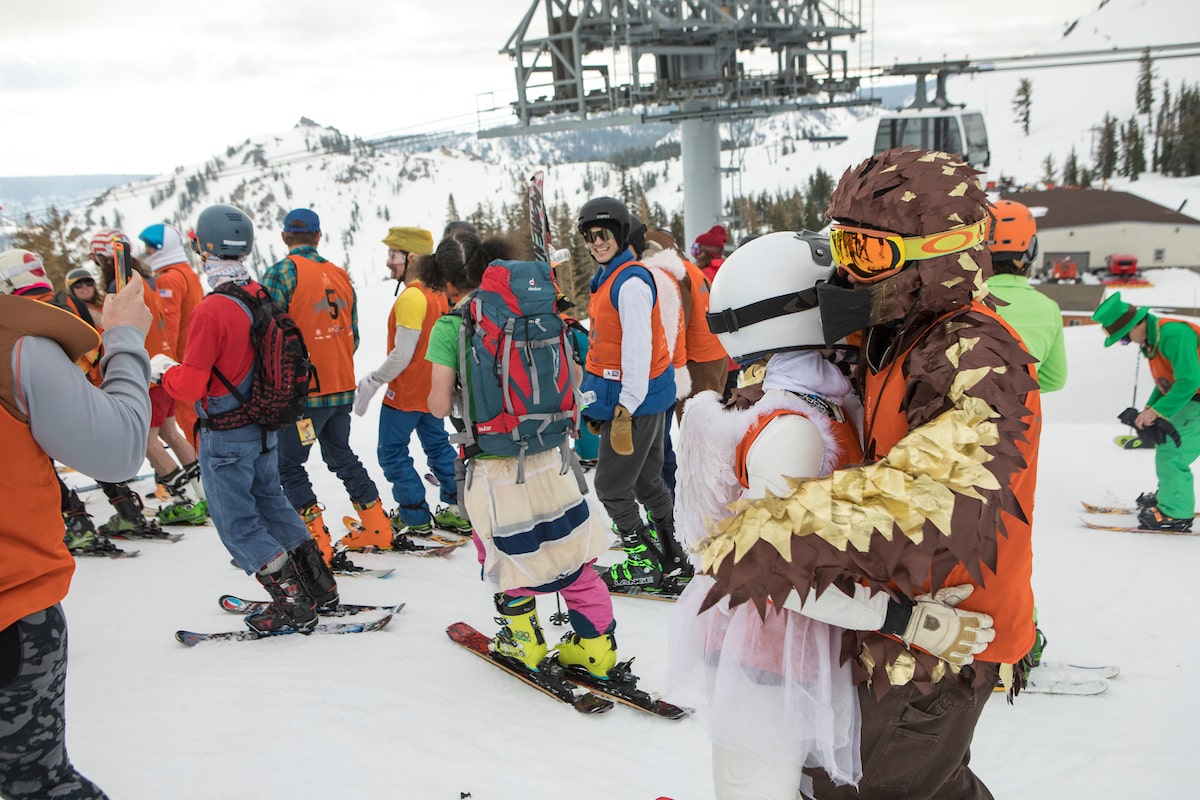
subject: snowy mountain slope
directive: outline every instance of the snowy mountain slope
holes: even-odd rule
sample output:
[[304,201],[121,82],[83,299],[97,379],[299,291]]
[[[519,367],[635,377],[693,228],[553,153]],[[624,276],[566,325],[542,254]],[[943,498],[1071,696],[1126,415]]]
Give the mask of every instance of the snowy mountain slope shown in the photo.
[[[79,220],[86,235],[116,222],[133,234],[162,219],[190,228],[199,210],[210,203],[231,202],[245,208],[257,222],[257,266],[264,267],[284,255],[277,228],[287,209],[310,205],[321,215],[325,228],[324,255],[347,266],[359,286],[370,286],[382,279],[384,250],[379,241],[390,225],[421,225],[440,234],[452,196],[459,216],[517,203],[525,180],[536,169],[545,167],[549,203],[564,202],[573,210],[591,196],[619,193],[622,176],[604,159],[567,164],[565,153],[599,148],[596,130],[569,137],[531,136],[502,141],[457,135],[426,151],[412,145],[377,151],[352,143],[347,134],[306,122],[296,128],[235,144],[203,164],[181,166],[172,173],[118,189],[98,198]],[[1005,175],[1023,184],[1039,181],[1047,154],[1061,167],[1073,146],[1081,163],[1090,163],[1095,127],[1109,111],[1123,122],[1133,113],[1137,63],[1117,65],[984,73],[950,79],[949,98],[985,112],[994,160],[988,179]],[[795,191],[820,167],[835,178],[873,150],[877,111],[838,109],[785,115],[722,126],[722,138],[744,141],[744,149],[722,153],[722,166],[740,166],[740,172],[722,183],[723,196]],[[1105,0],[1063,36],[1061,30],[1047,30],[1041,52],[1062,52],[1200,40],[1200,18],[1185,0]],[[646,186],[647,200],[671,212],[682,210],[682,175],[678,157],[629,168],[629,179]],[[1200,205],[1200,178],[1166,180],[1148,174],[1138,181],[1113,180],[1113,187],[1128,189],[1176,209],[1187,200],[1192,210]],[[1025,137],[1013,120],[1011,100],[1022,76],[1033,81],[1031,134]],[[1163,82],[1194,81],[1200,67],[1196,59],[1156,61],[1157,95]],[[662,133],[658,125],[609,139],[609,156],[630,145],[677,141],[677,132]],[[811,135],[846,135],[846,142],[834,146],[803,141]],[[979,58],[1009,54],[1002,40]]]

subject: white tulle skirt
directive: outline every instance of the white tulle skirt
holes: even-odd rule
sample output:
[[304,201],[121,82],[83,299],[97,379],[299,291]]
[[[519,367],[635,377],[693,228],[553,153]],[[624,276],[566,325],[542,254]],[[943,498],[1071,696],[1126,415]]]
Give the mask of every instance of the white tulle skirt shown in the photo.
[[861,775],[859,706],[849,664],[839,666],[841,630],[794,612],[770,607],[765,622],[749,602],[729,611],[723,603],[702,614],[696,613],[713,583],[711,577],[696,575],[677,602],[672,612],[667,698],[672,702],[706,709],[709,733],[713,743],[731,750],[747,752],[772,763],[824,769],[837,783],[857,783]]

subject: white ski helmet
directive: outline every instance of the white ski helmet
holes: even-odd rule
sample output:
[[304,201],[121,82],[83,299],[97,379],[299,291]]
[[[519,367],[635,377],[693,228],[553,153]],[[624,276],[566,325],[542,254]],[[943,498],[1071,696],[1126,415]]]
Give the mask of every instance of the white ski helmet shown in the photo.
[[0,253],[0,293],[12,295],[23,289],[38,285],[50,288],[50,282],[45,270],[43,260],[39,255],[23,249],[11,249]]
[[816,286],[827,281],[834,271],[827,239],[815,233],[802,231],[770,233],[754,239],[737,248],[722,265],[712,282],[707,323],[733,361],[744,363],[778,352],[826,347],[817,300]]

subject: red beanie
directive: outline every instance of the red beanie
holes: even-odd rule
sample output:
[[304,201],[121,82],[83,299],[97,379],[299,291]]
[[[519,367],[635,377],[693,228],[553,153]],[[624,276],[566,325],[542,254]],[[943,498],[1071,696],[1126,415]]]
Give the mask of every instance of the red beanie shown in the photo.
[[695,241],[698,245],[723,249],[728,239],[728,236],[724,227],[719,225],[715,225],[706,232],[698,236]]

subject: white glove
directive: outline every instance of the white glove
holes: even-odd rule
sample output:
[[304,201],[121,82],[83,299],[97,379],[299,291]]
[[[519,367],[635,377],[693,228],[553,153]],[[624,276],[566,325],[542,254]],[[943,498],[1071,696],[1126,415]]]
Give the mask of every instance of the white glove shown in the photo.
[[358,382],[357,389],[357,393],[353,410],[355,414],[361,417],[365,414],[373,396],[383,384],[376,378],[373,372],[367,374]]
[[161,384],[162,378],[165,372],[171,368],[179,365],[179,363],[169,356],[160,353],[154,356],[150,360],[151,374],[151,380],[153,384]]
[[972,663],[975,655],[983,651],[995,637],[992,617],[986,613],[961,610],[954,608],[973,593],[974,587],[969,584],[939,589],[935,594],[918,596],[902,640],[907,644],[928,652],[956,666],[963,666]]

